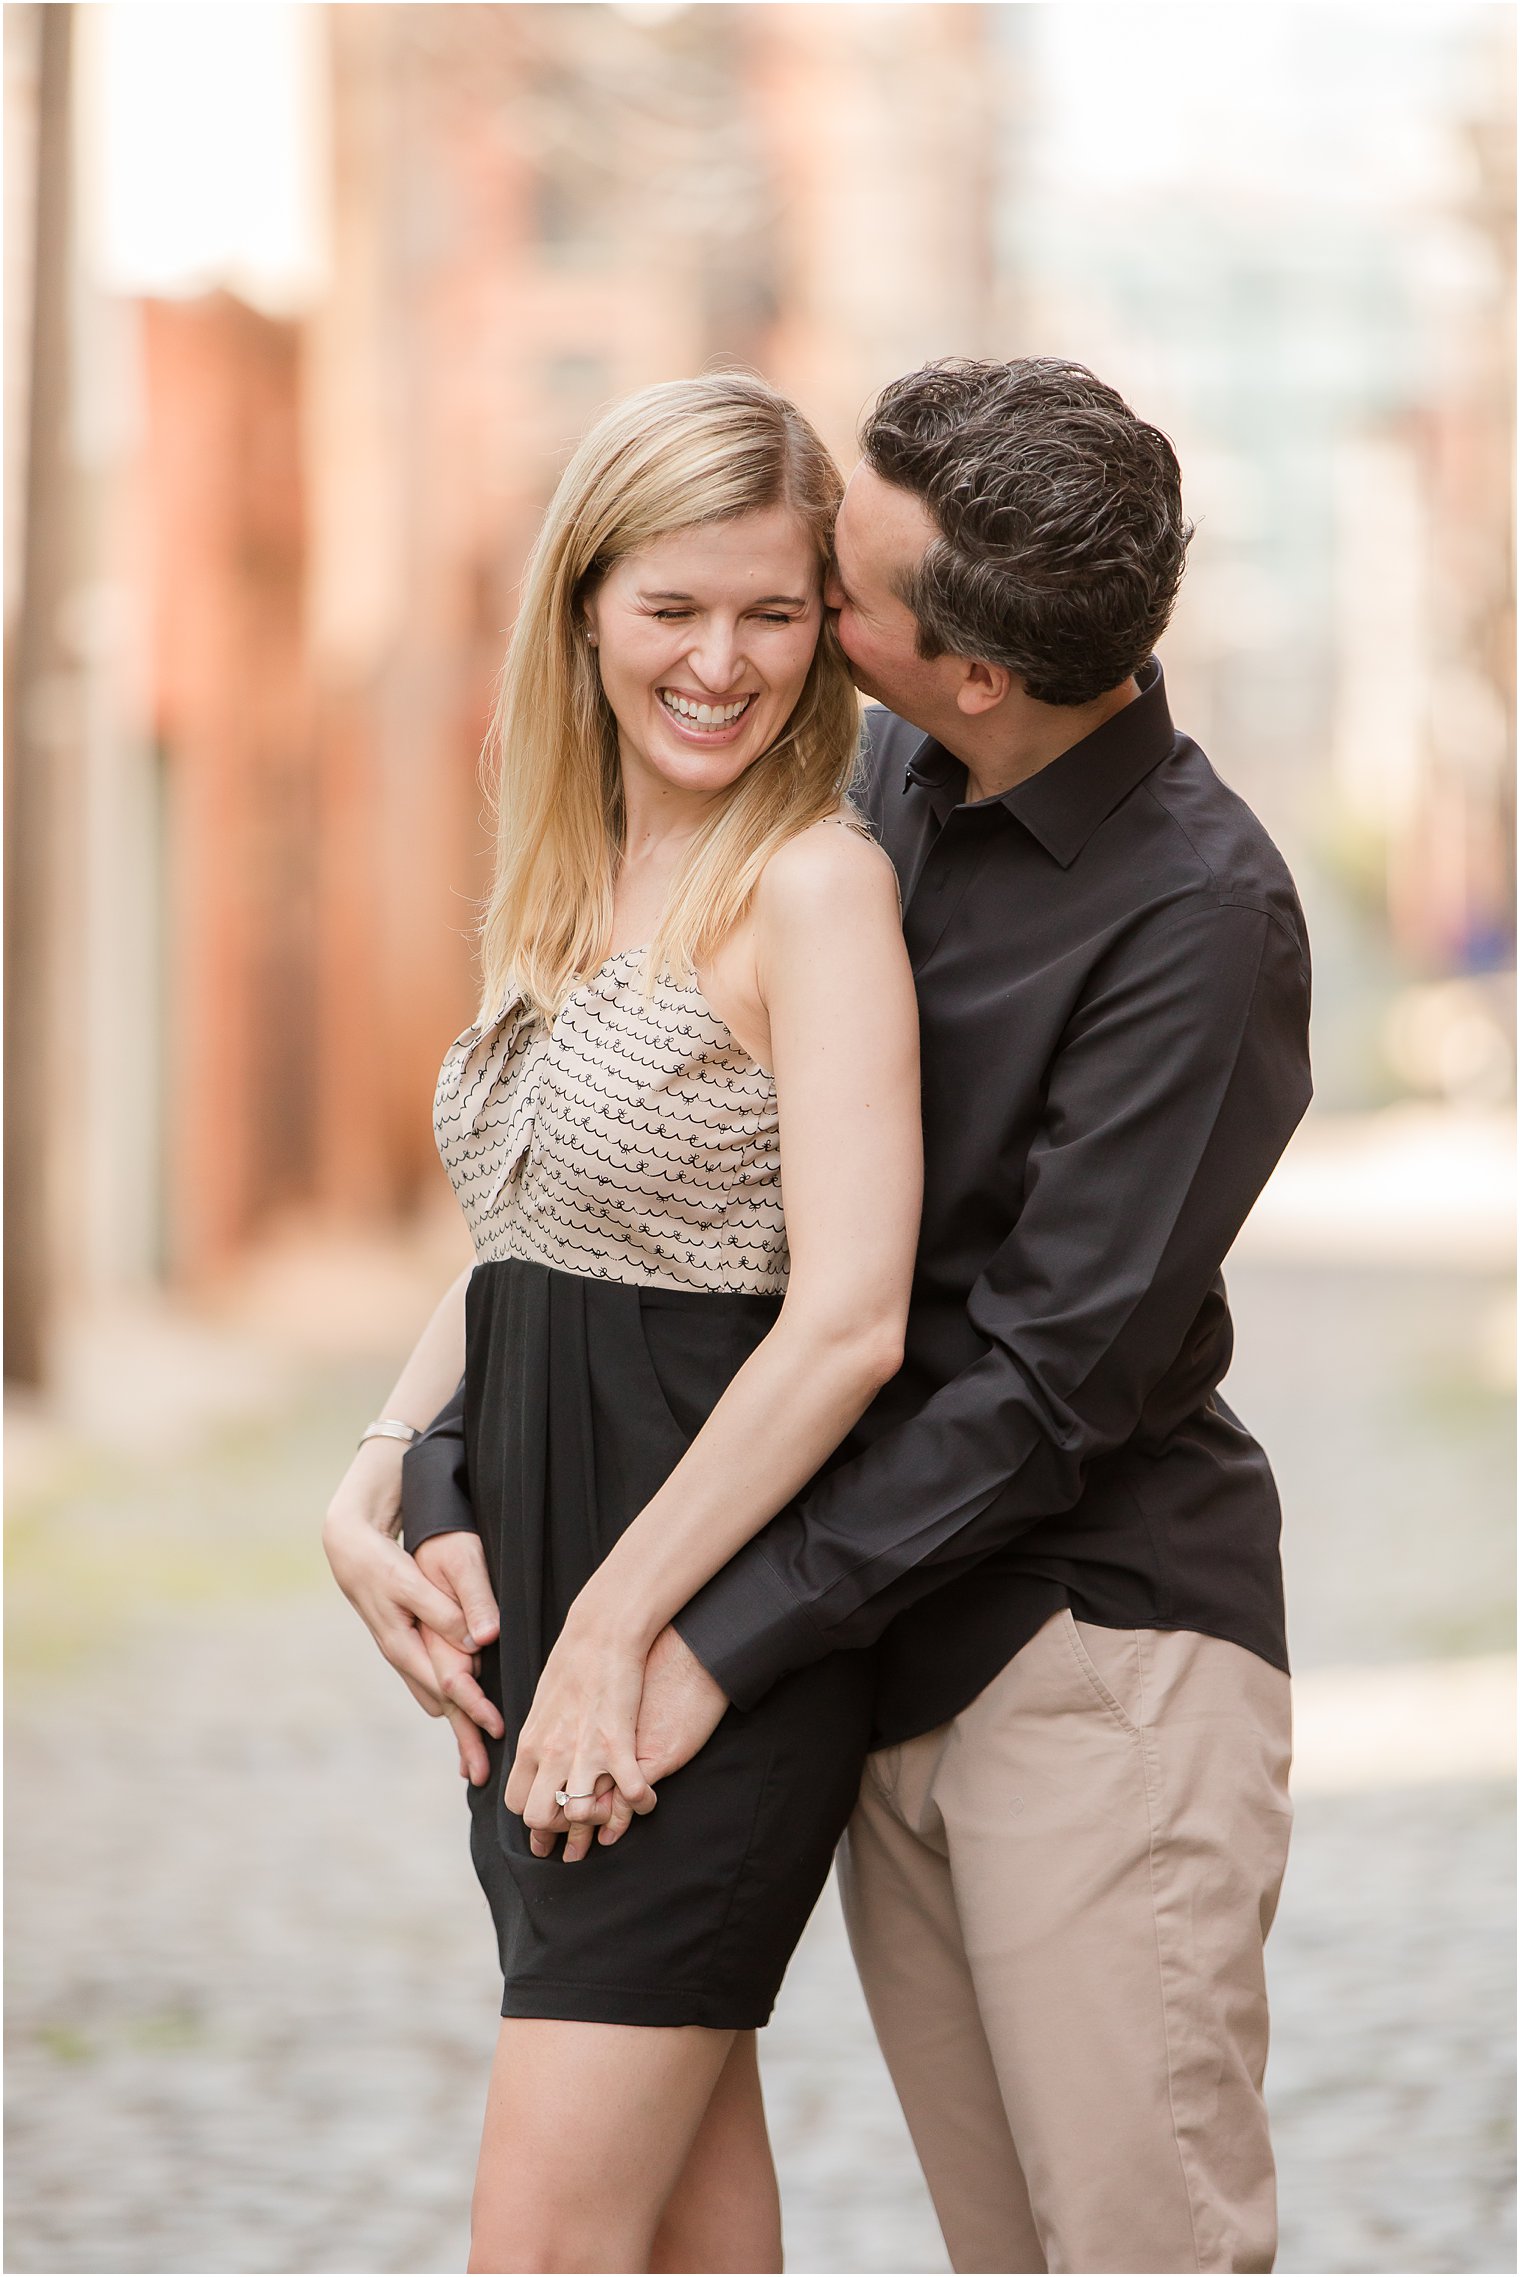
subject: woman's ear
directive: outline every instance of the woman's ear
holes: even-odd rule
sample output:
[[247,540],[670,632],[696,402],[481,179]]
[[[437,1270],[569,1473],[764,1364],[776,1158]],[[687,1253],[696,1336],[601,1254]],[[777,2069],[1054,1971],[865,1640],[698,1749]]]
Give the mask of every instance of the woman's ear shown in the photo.
[[998,707],[1005,699],[1013,685],[1013,675],[1008,669],[997,664],[967,659],[964,668],[964,675],[956,694],[956,707],[967,717],[979,716]]

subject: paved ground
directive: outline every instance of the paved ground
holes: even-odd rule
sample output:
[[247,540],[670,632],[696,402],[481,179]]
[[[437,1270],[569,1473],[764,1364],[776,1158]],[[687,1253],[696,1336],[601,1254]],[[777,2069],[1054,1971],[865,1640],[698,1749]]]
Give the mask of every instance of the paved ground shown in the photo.
[[[443,1732],[418,1715],[328,1585],[315,1540],[320,1501],[385,1370],[324,1364],[280,1422],[222,1430],[194,1456],[56,1462],[12,1516],[9,1876],[10,2063],[7,2266],[14,2271],[442,2271],[463,2266],[463,2220],[496,2003],[487,1923],[464,1850],[464,1804]],[[1270,2076],[1282,2169],[1283,2269],[1303,2271],[1498,2271],[1515,2267],[1508,2213],[1513,1827],[1503,1786],[1435,1781],[1303,1799],[1273,1959],[1277,2027]],[[1503,1288],[1486,1276],[1255,1264],[1236,1277],[1242,1341],[1232,1396],[1272,1445],[1286,1493],[1298,1657],[1305,1668],[1495,1650],[1509,1635],[1506,1403],[1485,1382],[1484,1340]],[[766,2065],[794,2270],[942,2270],[938,2236],[863,2015],[831,1897],[816,1915],[767,2038]]]

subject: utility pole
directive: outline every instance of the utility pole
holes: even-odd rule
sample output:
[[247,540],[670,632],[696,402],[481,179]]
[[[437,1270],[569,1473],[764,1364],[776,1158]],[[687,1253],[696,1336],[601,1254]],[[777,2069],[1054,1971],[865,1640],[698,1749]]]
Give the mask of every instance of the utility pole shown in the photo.
[[75,507],[70,430],[70,296],[72,272],[71,107],[72,5],[54,4],[35,8],[38,61],[34,242],[21,591],[6,657],[5,774],[4,1300],[5,1372],[15,1382],[37,1388],[45,1381],[54,1287],[53,1199],[48,1165],[52,1088],[64,1062],[53,1051],[56,856],[61,785],[77,722],[76,670],[62,624],[72,581]]

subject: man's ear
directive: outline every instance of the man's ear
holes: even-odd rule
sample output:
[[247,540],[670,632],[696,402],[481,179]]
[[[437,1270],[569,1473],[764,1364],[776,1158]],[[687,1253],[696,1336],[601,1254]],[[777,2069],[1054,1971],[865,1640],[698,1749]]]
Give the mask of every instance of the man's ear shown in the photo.
[[1005,699],[1014,685],[1014,675],[1006,668],[998,664],[976,660],[964,660],[963,675],[955,697],[957,707],[966,717],[978,717],[997,708]]

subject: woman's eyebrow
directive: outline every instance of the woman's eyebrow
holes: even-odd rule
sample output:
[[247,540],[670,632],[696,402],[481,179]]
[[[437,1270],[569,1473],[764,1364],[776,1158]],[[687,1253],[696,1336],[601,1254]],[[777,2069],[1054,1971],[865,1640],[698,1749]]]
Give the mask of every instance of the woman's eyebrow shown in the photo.
[[[782,606],[801,609],[807,605],[804,597],[793,595],[778,594],[759,598],[746,604],[748,608]],[[639,591],[638,598],[643,601],[680,602],[690,603],[694,597],[689,593],[670,590]]]

